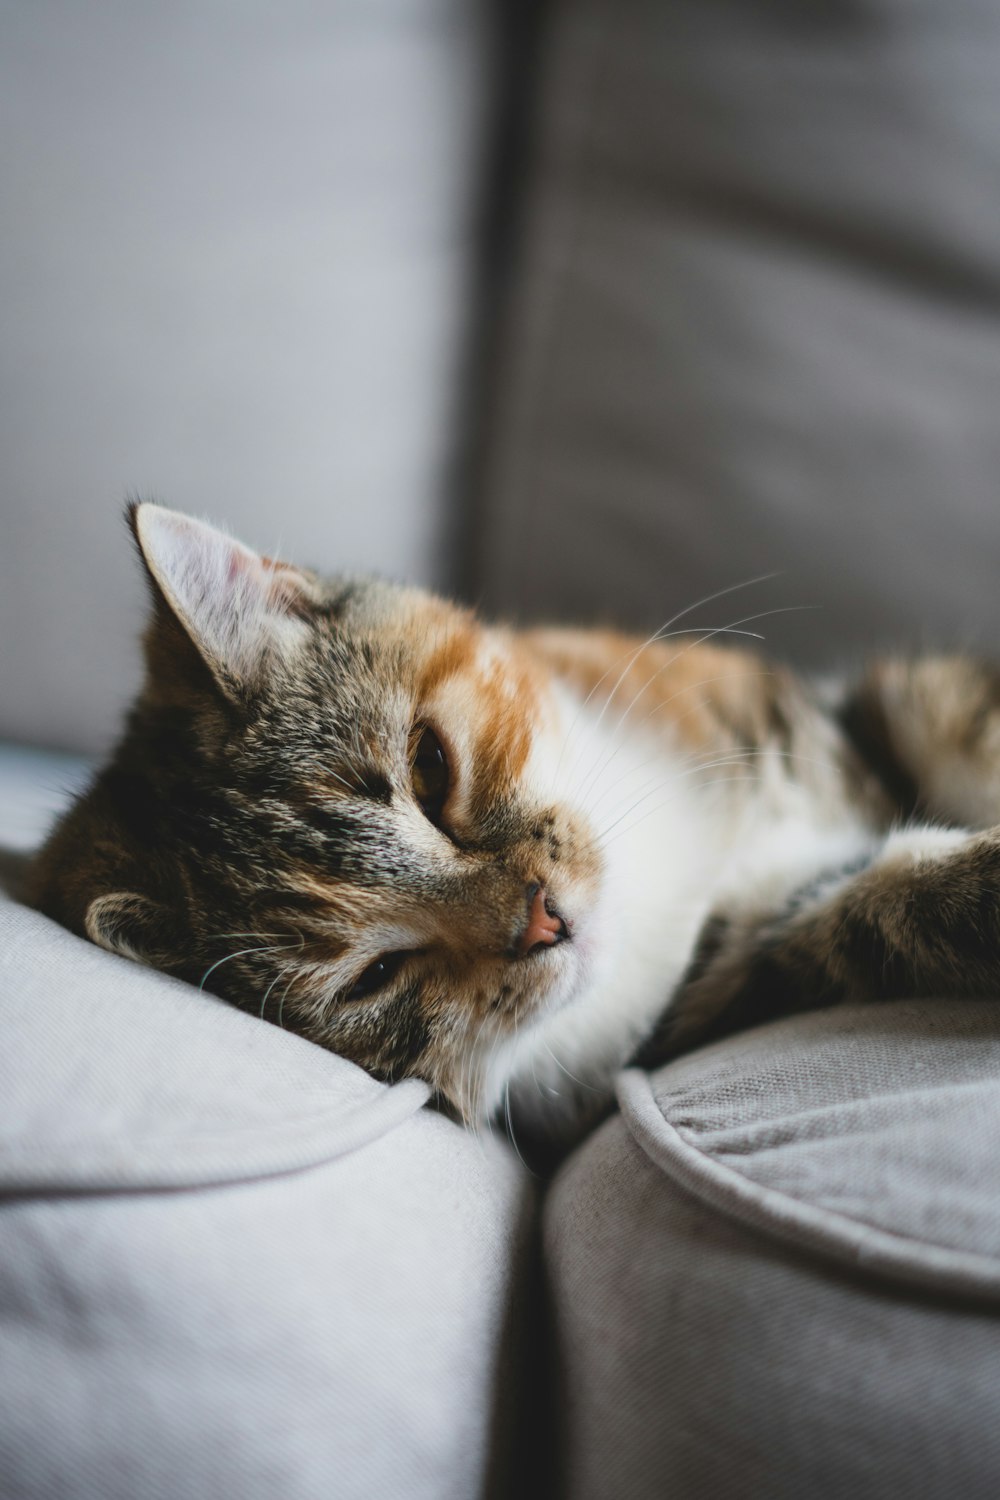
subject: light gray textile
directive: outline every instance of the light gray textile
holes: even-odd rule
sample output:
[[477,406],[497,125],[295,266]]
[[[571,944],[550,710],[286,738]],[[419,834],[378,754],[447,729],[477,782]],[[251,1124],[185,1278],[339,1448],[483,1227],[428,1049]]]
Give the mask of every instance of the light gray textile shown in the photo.
[[95,765],[88,758],[0,743],[0,849],[23,851],[33,850],[41,843],[55,819],[76,793],[83,789]]
[[1000,9],[974,0],[899,5],[891,0],[820,6],[693,0],[557,0],[548,26],[548,62],[539,103],[540,137],[520,278],[508,332],[475,582],[493,607],[530,616],[608,617],[650,630],[703,595],[775,569],[782,575],[681,621],[713,628],[775,607],[810,607],[753,623],[775,650],[809,661],[838,661],[878,644],[976,643],[995,650],[1000,633],[1000,506],[996,497],[1000,456]]
[[[6,897],[0,897],[0,1490],[5,1500],[216,1500],[220,1496],[291,1500],[384,1496],[467,1499],[501,1483],[517,1459],[515,1411],[531,1381],[524,1343],[532,1289],[533,1185],[509,1152],[422,1108],[428,1090],[416,1081],[384,1088],[352,1065],[191,987],[95,949]],[[17,782],[8,757],[6,791]]]
[[1000,1005],[920,1002],[822,1012],[731,1039],[647,1076],[628,1072],[619,1085],[622,1110],[565,1165],[547,1201],[546,1236],[562,1385],[564,1492],[571,1496],[769,1497],[993,1496],[1000,1480]]
[[138,7],[120,0],[0,8],[0,127],[4,141],[0,299],[4,308],[0,447],[5,459],[0,529],[0,735],[88,750],[106,746],[135,687],[144,592],[120,517],[130,490],[229,524],[253,546],[328,570],[366,569],[439,583],[449,555],[443,492],[456,447],[454,399],[465,343],[483,137],[489,112],[487,6],[466,0],[353,0],[244,7],[198,2]]

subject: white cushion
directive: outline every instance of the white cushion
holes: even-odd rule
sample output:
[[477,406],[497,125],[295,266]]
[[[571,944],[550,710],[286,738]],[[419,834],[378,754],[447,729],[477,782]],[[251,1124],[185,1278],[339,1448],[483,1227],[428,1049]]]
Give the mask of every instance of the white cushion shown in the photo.
[[511,1423],[526,1377],[522,1339],[531,1309],[520,1283],[530,1258],[533,1186],[508,1149],[475,1137],[424,1106],[427,1089],[415,1080],[386,1088],[347,1062],[180,982],[102,952],[5,896],[0,897],[0,983],[4,1034],[0,1057],[0,1442],[4,1493],[32,1500],[69,1493],[77,1500],[135,1500],[136,1495],[208,1500],[224,1495],[301,1500],[381,1496],[467,1497],[497,1478],[497,1460],[514,1452]]

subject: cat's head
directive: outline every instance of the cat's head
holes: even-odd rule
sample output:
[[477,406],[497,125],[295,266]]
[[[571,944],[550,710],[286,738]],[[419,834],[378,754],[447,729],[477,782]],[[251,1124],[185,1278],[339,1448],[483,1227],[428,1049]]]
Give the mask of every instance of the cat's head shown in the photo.
[[535,1020],[572,1000],[586,979],[585,930],[601,884],[601,859],[590,827],[557,794],[562,733],[548,673],[519,638],[427,593],[374,581],[332,580],[258,555],[212,527],[152,504],[133,506],[130,519],[153,588],[146,683],[115,759],[45,853],[42,902],[104,947],[178,974],[358,1062],[379,1077],[423,1076],[467,1120],[492,1107],[490,1067]]

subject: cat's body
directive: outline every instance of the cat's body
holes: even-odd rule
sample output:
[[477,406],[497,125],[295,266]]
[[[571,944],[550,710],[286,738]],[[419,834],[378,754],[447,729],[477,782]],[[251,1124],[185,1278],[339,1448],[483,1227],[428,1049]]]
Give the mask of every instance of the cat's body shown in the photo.
[[138,506],[131,517],[155,590],[146,686],[113,761],[54,833],[36,865],[34,899],[48,913],[107,948],[176,973],[353,1059],[383,1078],[422,1075],[463,1119],[477,1123],[505,1105],[561,1134],[605,1108],[616,1070],[635,1055],[649,1063],[722,1030],[835,1000],[988,990],[1000,975],[1000,836],[963,832],[1000,822],[1000,701],[993,672],[960,658],[878,665],[857,687],[817,689],[713,632],[663,631],[647,642],[604,632],[498,630],[431,596],[378,583],[331,581],[256,556],[216,531],[154,506]]

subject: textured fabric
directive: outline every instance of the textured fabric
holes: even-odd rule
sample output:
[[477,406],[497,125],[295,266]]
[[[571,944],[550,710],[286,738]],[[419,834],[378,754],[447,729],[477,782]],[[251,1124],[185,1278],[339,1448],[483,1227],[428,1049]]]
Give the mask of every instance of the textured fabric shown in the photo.
[[463,1499],[500,1483],[517,1456],[514,1409],[531,1386],[524,1347],[532,1286],[533,1186],[511,1154],[421,1107],[428,1091],[416,1081],[384,1088],[352,1065],[177,981],[100,951],[5,897],[0,902],[0,1487],[5,1500],[178,1500],[423,1496]]
[[724,1042],[663,1069],[651,1080],[633,1071],[620,1081],[622,1111],[565,1165],[546,1203],[547,1260],[555,1305],[564,1417],[562,1434],[565,1493],[574,1496],[774,1497],[991,1496],[1000,1482],[1000,1007],[985,1001],[957,1004],[910,1003],[817,1013]]
[[481,155],[489,112],[487,7],[478,0],[292,0],[279,6],[131,5],[120,0],[0,8],[0,113],[4,141],[2,301],[5,311],[0,439],[6,481],[0,508],[0,735],[73,748],[104,748],[135,688],[144,590],[120,517],[131,490],[230,525],[262,551],[330,571],[365,569],[425,582],[447,580],[446,483],[457,449],[455,399],[467,333]]
[[712,628],[772,609],[807,606],[750,623],[776,651],[812,662],[841,661],[879,644],[976,643],[993,650],[1000,636],[998,472],[1000,388],[1000,10],[979,0],[867,0],[847,5],[730,4],[727,0],[558,0],[548,25],[549,61],[539,103],[541,140],[487,474],[476,586],[493,607],[530,616],[608,617],[649,630],[708,593],[777,569],[782,575],[680,621]]

